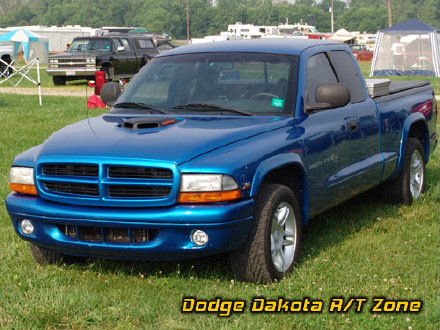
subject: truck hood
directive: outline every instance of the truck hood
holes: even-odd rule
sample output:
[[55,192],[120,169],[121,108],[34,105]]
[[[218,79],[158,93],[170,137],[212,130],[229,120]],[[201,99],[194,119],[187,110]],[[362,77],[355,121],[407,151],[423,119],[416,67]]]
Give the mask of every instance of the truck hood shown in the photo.
[[[134,116],[109,114],[84,120],[66,127],[55,133],[42,145],[39,156],[54,158],[62,157],[87,158],[123,158],[165,161],[180,164],[218,148],[259,134],[286,126],[288,122],[292,121],[292,117],[278,117],[196,116],[161,117],[177,122],[162,127],[146,129],[131,129],[122,127],[123,123]],[[157,119],[159,116],[137,116],[134,118]]]

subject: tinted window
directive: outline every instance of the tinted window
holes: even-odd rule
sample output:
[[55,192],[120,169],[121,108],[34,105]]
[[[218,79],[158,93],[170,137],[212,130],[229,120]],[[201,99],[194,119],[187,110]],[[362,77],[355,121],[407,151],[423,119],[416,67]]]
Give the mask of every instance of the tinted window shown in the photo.
[[154,48],[154,45],[152,40],[148,39],[136,39],[135,38],[134,43],[136,47],[136,48],[143,49],[150,49]]
[[117,51],[118,47],[122,47],[123,46],[120,40],[118,39],[113,39],[114,47],[115,51],[116,49]]
[[308,102],[312,103],[316,103],[316,89],[320,84],[333,83],[338,82],[335,74],[326,55],[324,53],[320,53],[311,57],[308,61],[307,70],[307,98]]
[[125,51],[131,51],[131,48],[129,43],[127,39],[121,39],[121,41],[125,49]]
[[349,90],[351,95],[351,103],[355,103],[364,101],[365,99],[364,91],[365,91],[360,75],[359,71],[356,66],[351,56],[347,52],[343,51],[333,51],[328,53],[328,54],[337,74],[339,82],[343,83]]

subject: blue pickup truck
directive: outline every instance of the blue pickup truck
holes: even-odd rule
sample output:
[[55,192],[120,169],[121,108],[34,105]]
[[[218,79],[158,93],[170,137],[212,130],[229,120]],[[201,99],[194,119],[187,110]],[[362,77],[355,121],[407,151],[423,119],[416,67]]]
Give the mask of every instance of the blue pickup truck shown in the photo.
[[10,186],[13,192],[7,197],[6,206],[17,234],[29,242],[33,256],[40,263],[54,263],[74,257],[97,257],[158,260],[188,258],[228,252],[234,272],[239,279],[254,282],[269,282],[280,279],[290,272],[298,261],[301,242],[301,228],[313,217],[371,188],[380,186],[384,197],[395,203],[410,204],[423,193],[426,183],[426,165],[437,143],[435,127],[438,111],[432,86],[427,82],[365,81],[349,48],[341,43],[316,40],[270,39],[222,42],[181,47],[160,54],[139,72],[122,93],[116,83],[105,84],[102,91],[103,101],[112,106],[109,113],[70,125],[53,134],[44,143],[24,152],[15,159],[10,171]]

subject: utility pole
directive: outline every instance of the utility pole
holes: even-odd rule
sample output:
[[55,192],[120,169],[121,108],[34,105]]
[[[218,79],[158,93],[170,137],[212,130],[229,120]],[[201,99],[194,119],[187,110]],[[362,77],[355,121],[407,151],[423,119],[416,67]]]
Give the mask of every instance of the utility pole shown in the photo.
[[329,10],[331,14],[331,32],[334,33],[334,0],[331,0],[331,6]]
[[187,33],[187,43],[190,44],[191,35],[190,32],[190,15],[189,0],[186,0],[186,21],[187,27],[186,25]]
[[392,0],[387,0],[388,10],[388,19],[389,27],[393,26],[392,25]]
[[88,0],[88,15],[87,13],[88,17],[87,15],[88,20],[87,24],[90,28],[91,26],[91,7],[90,0]]

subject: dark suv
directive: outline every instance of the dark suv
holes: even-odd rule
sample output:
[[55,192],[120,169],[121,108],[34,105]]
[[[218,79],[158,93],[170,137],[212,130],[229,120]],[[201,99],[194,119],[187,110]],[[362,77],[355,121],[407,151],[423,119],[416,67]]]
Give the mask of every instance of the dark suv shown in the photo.
[[66,81],[86,79],[87,80],[94,80],[95,72],[101,70],[106,72],[107,79],[110,80],[117,78],[132,78],[136,72],[152,58],[159,53],[152,39],[144,35],[134,34],[109,34],[104,36],[88,37],[79,37],[74,39],[67,51],[61,54],[55,55],[49,57],[49,66],[46,72],[53,77],[54,85],[64,85]]

